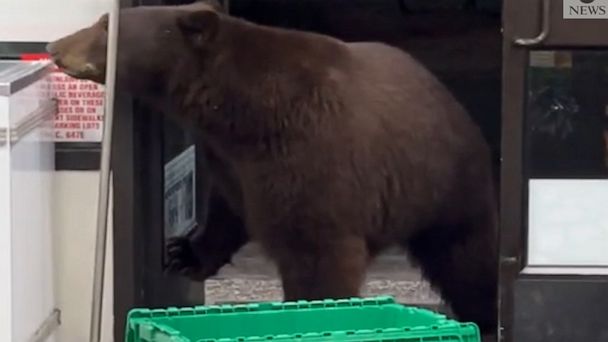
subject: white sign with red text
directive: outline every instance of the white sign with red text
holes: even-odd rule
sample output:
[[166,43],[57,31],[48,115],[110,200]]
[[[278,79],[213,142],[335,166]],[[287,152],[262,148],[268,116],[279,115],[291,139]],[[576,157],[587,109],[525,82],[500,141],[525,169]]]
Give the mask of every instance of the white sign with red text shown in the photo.
[[52,96],[58,100],[58,111],[55,117],[54,124],[54,133],[56,142],[100,142],[102,139],[102,131],[104,108],[104,90],[103,86],[90,81],[78,80],[71,77],[59,71],[55,71],[51,76],[50,84]]
[[[102,85],[89,81],[76,79],[62,72],[57,68],[50,74],[49,90],[53,98],[57,99],[58,103],[58,110],[54,120],[54,142],[101,142],[102,138],[102,133],[105,91]],[[47,54],[27,54],[22,56],[22,60],[33,60],[48,59]]]

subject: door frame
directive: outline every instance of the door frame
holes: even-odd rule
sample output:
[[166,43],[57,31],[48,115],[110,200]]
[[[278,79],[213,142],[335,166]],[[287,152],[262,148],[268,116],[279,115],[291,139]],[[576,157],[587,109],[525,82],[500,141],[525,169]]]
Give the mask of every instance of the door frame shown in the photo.
[[[128,311],[134,308],[148,308],[174,306],[204,305],[204,284],[177,275],[167,274],[164,269],[164,165],[166,161],[163,149],[164,139],[164,118],[161,112],[155,111],[133,98],[117,84],[115,106],[115,119],[113,123],[112,161],[113,211],[114,305],[114,341],[123,341]],[[167,0],[121,0],[121,8],[162,5]],[[195,190],[197,194],[196,206],[197,220],[200,224],[205,217],[201,215],[204,205],[197,195],[202,192],[202,184],[197,178]],[[197,143],[196,153],[197,169],[201,167],[202,152]],[[190,296],[193,292],[200,293],[200,301],[198,296]]]
[[521,286],[515,283],[519,280],[550,282],[561,282],[568,281],[595,286],[599,282],[602,287],[608,281],[608,277],[599,276],[527,275],[521,273],[527,265],[527,240],[528,228],[526,223],[528,198],[527,191],[527,180],[524,167],[524,141],[528,58],[530,51],[539,49],[572,50],[587,48],[608,48],[608,20],[600,19],[562,19],[563,0],[503,0],[503,48],[502,111],[501,176],[499,264],[500,275],[499,290],[499,340],[515,342],[513,334],[514,316],[517,313],[514,306],[516,293]]

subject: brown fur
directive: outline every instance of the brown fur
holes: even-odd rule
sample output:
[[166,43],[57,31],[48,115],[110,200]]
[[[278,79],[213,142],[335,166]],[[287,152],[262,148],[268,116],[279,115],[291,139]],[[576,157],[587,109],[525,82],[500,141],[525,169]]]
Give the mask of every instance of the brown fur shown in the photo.
[[[207,226],[188,239],[176,241],[170,248],[177,268],[202,281],[215,272],[250,238],[259,241],[280,271],[286,300],[357,296],[370,260],[386,247],[397,244],[408,249],[433,285],[437,286],[460,319],[476,321],[484,330],[495,329],[497,296],[496,209],[489,150],[478,128],[444,86],[408,54],[380,43],[347,43],[322,35],[256,25],[212,10],[208,5],[200,3],[185,6],[126,9],[121,14],[118,78],[135,94],[169,110],[167,114],[202,132],[215,184]],[[58,64],[77,77],[80,67],[63,58],[77,51],[80,60],[94,64],[105,47],[98,37],[106,37],[103,22],[48,46]],[[97,63],[94,68],[101,76],[106,63]],[[86,45],[96,45],[85,52],[71,46]],[[81,77],[102,81],[89,73]]]

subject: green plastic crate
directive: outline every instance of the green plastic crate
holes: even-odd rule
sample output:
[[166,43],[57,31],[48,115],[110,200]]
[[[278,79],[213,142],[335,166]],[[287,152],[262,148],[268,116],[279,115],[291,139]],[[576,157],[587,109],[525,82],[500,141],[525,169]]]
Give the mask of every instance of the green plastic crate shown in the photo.
[[474,323],[460,323],[428,310],[404,306],[395,302],[392,296],[360,299],[286,302],[277,302],[235,305],[207,306],[184,308],[154,309],[134,309],[129,314],[126,330],[126,342],[259,342],[264,341],[283,342],[292,341],[309,342],[332,341],[349,342],[362,341],[425,342],[480,342],[480,331]]

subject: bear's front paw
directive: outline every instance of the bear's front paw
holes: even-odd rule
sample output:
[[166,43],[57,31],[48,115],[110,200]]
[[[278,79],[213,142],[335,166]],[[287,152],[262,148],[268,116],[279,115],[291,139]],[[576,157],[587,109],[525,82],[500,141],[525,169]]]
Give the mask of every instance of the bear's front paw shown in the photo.
[[170,274],[176,274],[194,279],[199,278],[201,271],[201,264],[197,256],[193,250],[190,242],[187,237],[176,237],[169,239],[166,246],[168,259],[166,271]]

